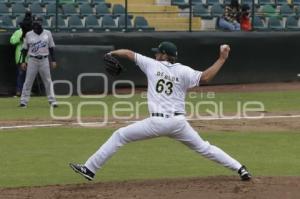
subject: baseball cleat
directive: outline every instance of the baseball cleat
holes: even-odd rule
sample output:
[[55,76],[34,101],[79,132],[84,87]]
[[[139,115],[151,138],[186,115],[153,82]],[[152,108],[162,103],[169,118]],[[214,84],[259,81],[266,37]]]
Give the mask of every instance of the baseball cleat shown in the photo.
[[242,181],[247,181],[251,180],[251,176],[252,177],[250,173],[249,173],[247,169],[244,165],[238,170],[238,174],[239,174]]
[[57,108],[58,106],[59,105],[55,102],[53,102],[49,104],[54,108]]
[[22,108],[27,108],[27,105],[26,104],[22,104],[22,103],[18,106]]
[[87,179],[91,181],[92,181],[95,175],[92,171],[89,170],[86,166],[78,164],[69,163],[69,166],[77,173],[78,173]]

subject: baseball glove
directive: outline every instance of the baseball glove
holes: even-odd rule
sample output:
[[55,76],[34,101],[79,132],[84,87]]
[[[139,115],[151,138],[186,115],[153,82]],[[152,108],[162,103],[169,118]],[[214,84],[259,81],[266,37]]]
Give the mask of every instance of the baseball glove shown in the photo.
[[119,60],[112,56],[112,55],[108,53],[104,55],[104,59],[105,67],[106,72],[112,76],[117,76],[124,70],[124,66],[119,62]]

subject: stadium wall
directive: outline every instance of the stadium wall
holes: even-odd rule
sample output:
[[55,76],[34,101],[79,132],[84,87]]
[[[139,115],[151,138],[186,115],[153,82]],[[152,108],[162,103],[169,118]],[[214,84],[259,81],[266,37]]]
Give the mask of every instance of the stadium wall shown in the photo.
[[[231,53],[230,57],[221,71],[211,84],[230,84],[264,82],[270,82],[291,81],[296,80],[298,74],[300,70],[298,59],[300,43],[300,33],[294,32],[212,32],[155,32],[113,33],[82,33],[78,34],[66,33],[54,33],[54,37],[57,47],[57,61],[59,66],[56,70],[52,70],[52,76],[54,80],[68,80],[72,82],[76,94],[78,76],[83,73],[104,73],[102,58],[103,54],[113,49],[126,48],[152,57],[153,54],[150,49],[157,46],[161,41],[166,40],[172,41],[177,44],[179,55],[179,62],[193,67],[199,70],[203,70],[214,62],[218,56],[218,52],[219,45],[225,43],[230,44],[231,48]],[[10,94],[14,92],[15,82],[14,49],[9,43],[10,34],[3,32],[0,36],[0,94]],[[118,79],[132,79],[136,86],[146,86],[146,81],[145,76],[141,71],[136,69],[132,63],[124,61],[124,65],[128,68]],[[82,77],[81,91],[90,93],[103,90],[103,79],[95,77]],[[66,85],[59,84],[55,86],[56,93],[66,93]],[[116,79],[108,78],[108,86]]]

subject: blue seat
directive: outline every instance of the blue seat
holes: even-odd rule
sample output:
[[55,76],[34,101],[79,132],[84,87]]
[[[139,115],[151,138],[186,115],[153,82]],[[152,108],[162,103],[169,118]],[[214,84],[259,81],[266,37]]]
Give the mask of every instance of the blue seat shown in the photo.
[[279,5],[288,4],[288,1],[286,0],[276,0],[276,4]]
[[204,19],[212,19],[211,13],[210,12],[207,6],[206,6],[202,4],[196,4],[195,6],[194,4],[193,11],[193,16],[198,17],[200,17]]
[[118,17],[125,14],[125,9],[123,5],[119,4],[114,4],[112,10],[113,17]]
[[38,0],[27,0],[25,1],[26,3],[27,4],[40,3],[42,1]]
[[80,8],[80,13],[82,16],[91,15],[93,14],[93,10],[90,4],[88,3],[83,3],[79,6]]
[[56,3],[56,0],[40,0],[42,1],[42,5],[43,4]]
[[9,2],[14,4],[15,3],[22,3],[22,4],[26,2],[23,0],[9,0]]
[[92,0],[92,2],[91,3],[95,5],[100,4],[106,3],[105,2],[105,0]]
[[85,27],[89,32],[93,32],[101,29],[100,26],[100,25],[96,16],[92,15],[90,15],[86,17],[85,22]]
[[12,6],[12,14],[16,16],[24,14],[26,11],[26,9],[23,3],[14,3]]
[[111,15],[111,14],[107,5],[103,3],[101,4],[96,5],[96,13],[98,16]]
[[84,27],[82,22],[79,16],[75,15],[71,15],[73,16],[70,16],[68,22],[68,26],[70,31],[75,32],[82,31]]
[[[51,2],[47,4],[46,8],[46,12],[48,16],[52,16],[56,15],[56,3]],[[62,15],[62,10],[60,6],[58,4],[58,14],[61,15]]]
[[31,11],[33,15],[41,15],[45,14],[41,5],[39,2],[36,2],[32,3],[30,7],[30,11]]
[[259,31],[265,31],[269,29],[264,25],[262,18],[258,16],[254,16],[253,25],[253,29]]
[[62,8],[64,15],[77,15],[77,12],[74,4],[65,4],[61,6],[63,7]]
[[218,0],[206,0],[206,4],[209,5],[221,4],[220,3],[220,1]]
[[298,25],[299,23],[299,18],[295,16],[289,16],[286,21],[286,25],[285,26],[286,30],[291,31],[300,31],[300,26]]
[[179,7],[180,8],[184,8],[189,7],[189,4],[184,0],[171,0],[171,5],[175,5]]
[[292,3],[294,5],[295,5],[299,6],[300,4],[300,0],[293,0]]
[[134,20],[134,28],[138,31],[154,31],[154,28],[149,26],[148,21],[142,16],[136,16]]
[[286,4],[282,4],[280,7],[280,15],[284,17],[292,16],[296,15],[296,14],[290,6],[291,5]]
[[211,13],[212,17],[221,17],[223,15],[224,11],[224,9],[221,4],[216,4],[212,5],[211,9]]
[[0,3],[0,11],[1,15],[7,15],[11,14],[9,11],[9,9],[7,5],[5,4],[7,3]]
[[[125,15],[121,15],[118,20],[118,28],[119,28],[123,31],[125,31],[126,30],[125,27],[126,29],[125,23],[126,25],[125,19],[126,19]],[[128,30],[132,30],[133,28],[132,21],[131,23],[131,19],[128,15],[127,17],[127,31]]]
[[203,4],[202,0],[193,0],[191,1],[192,5]]
[[269,17],[268,26],[270,30],[280,31],[284,30],[283,24],[282,24],[281,20],[277,17]]
[[[62,31],[67,30],[66,22],[65,22],[64,18],[60,15],[58,15],[57,18],[57,25],[58,31]],[[56,26],[56,17],[52,17],[51,23],[51,27],[53,30]]]
[[16,29],[16,28],[13,24],[13,22],[11,16],[5,15],[4,16],[0,16],[0,26],[2,29],[13,30],[11,29]]
[[275,3],[276,5],[275,0],[258,0],[258,4],[261,5],[273,5],[274,7]]
[[116,24],[112,16],[108,15],[104,15],[102,18],[101,27],[106,31],[116,30],[117,28]]

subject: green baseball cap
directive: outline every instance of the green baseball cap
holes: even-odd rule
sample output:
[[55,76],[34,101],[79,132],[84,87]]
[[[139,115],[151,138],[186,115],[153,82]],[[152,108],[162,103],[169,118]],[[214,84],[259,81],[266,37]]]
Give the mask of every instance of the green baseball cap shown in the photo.
[[176,45],[174,43],[166,41],[164,41],[159,44],[158,48],[152,48],[152,51],[156,53],[162,53],[166,54],[170,56],[177,57],[178,54]]

